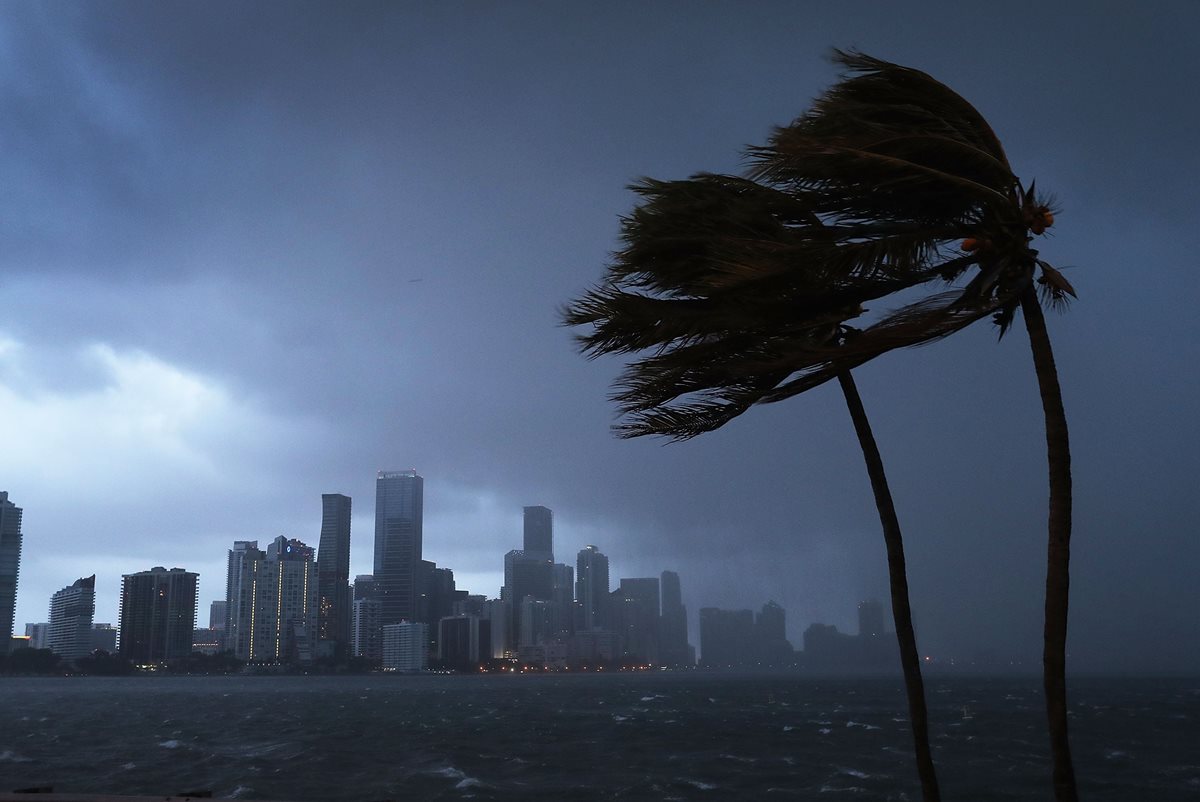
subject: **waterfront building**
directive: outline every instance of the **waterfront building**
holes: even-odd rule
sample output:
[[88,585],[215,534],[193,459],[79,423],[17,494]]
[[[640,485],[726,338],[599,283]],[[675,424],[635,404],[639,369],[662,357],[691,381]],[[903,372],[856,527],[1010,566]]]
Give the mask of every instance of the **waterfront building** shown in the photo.
[[490,622],[490,635],[491,657],[496,658],[514,657],[517,652],[510,647],[510,634],[512,618],[511,605],[503,599],[491,599],[485,605],[485,616]]
[[122,576],[120,608],[118,653],[139,665],[147,665],[190,656],[193,632],[195,628],[198,585],[198,574],[179,568],[168,569],[158,566],[149,570]]
[[576,588],[575,592],[578,619],[576,623],[576,630],[604,629],[610,626],[608,611],[610,595],[609,578],[609,559],[593,545],[589,545],[578,552],[576,570]]
[[858,608],[858,637],[879,637],[885,635],[883,606],[876,600],[859,601]]
[[209,629],[224,630],[226,626],[227,610],[227,602],[224,600],[215,600],[210,603],[209,616]]
[[689,652],[686,608],[682,603],[680,579],[677,573],[665,570],[661,575],[661,588],[660,645],[659,662],[663,665],[679,667],[693,667]]
[[336,659],[342,660],[349,652],[352,606],[349,579],[351,516],[351,497],[339,494],[322,494],[322,517],[317,564],[318,578],[318,616],[317,631],[319,639]]
[[574,569],[569,565],[554,563],[552,567],[552,587],[551,600],[554,605],[554,619],[553,623],[554,633],[559,636],[566,637],[573,633],[575,628],[574,585]]
[[117,654],[118,633],[119,629],[106,621],[105,623],[93,623],[90,634],[91,646],[91,651],[100,650],[112,654]]
[[380,620],[380,605],[377,593],[377,588],[373,575],[358,575],[355,579],[353,590],[351,637],[351,654],[356,657],[366,658],[373,661],[382,659],[382,634]]
[[422,557],[423,499],[423,479],[414,470],[404,471],[380,471],[377,476],[374,557],[374,577],[377,584],[381,622],[384,626],[415,620],[417,616],[417,573]]
[[523,549],[526,554],[540,556],[553,562],[553,515],[551,510],[543,506],[527,506],[522,509],[524,513],[523,530]]
[[621,578],[618,589],[611,594],[613,602],[613,618],[622,643],[623,659],[630,662],[658,663],[660,593],[659,578]]
[[210,627],[193,629],[191,652],[212,655],[219,653],[222,648],[222,630]]
[[313,658],[313,644],[317,623],[317,601],[318,587],[314,550],[299,540],[278,536],[263,553],[255,542],[238,542],[230,553],[230,564],[238,569],[229,581],[227,645],[238,659],[254,662],[280,662],[309,663]]
[[707,667],[730,667],[744,665],[750,661],[753,651],[754,614],[751,610],[725,610],[717,608],[701,608],[700,613],[700,644],[702,664]]
[[9,500],[8,491],[0,491],[0,654],[6,653],[9,648],[13,631],[19,570],[22,547],[22,509]]
[[29,647],[33,649],[45,649],[49,648],[49,623],[25,623],[25,636],[30,638]]
[[786,637],[786,614],[782,606],[772,600],[763,605],[755,620],[754,631],[753,662],[761,666],[782,666],[792,663],[794,655],[793,647]]
[[439,628],[437,657],[443,668],[464,671],[473,670],[484,659],[490,656],[490,629],[489,622],[473,615],[444,616],[438,623]]
[[382,656],[383,670],[404,673],[416,673],[426,670],[428,663],[428,626],[421,622],[405,622],[395,624],[385,624],[382,628]]
[[501,593],[502,599],[509,603],[510,617],[507,647],[513,654],[522,643],[537,643],[528,634],[522,631],[522,605],[526,599],[547,602],[554,600],[554,571],[552,559],[543,552],[527,553],[522,550],[512,550],[505,555],[505,583]]
[[53,594],[50,600],[48,642],[49,648],[66,662],[86,656],[92,651],[91,632],[95,607],[95,575],[77,580],[71,585]]

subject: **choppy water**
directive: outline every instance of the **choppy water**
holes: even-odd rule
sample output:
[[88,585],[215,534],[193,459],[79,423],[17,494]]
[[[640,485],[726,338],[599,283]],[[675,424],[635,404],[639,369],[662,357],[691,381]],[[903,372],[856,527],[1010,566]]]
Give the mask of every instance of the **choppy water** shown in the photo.
[[[818,680],[794,676],[740,677],[705,674],[527,676],[208,677],[0,679],[0,789],[50,784],[58,791],[162,794],[209,788],[218,796],[289,800],[581,800],[920,799],[899,679]],[[1074,680],[1071,685],[1072,742],[1083,795],[1090,800],[1200,800],[1200,680]],[[947,800],[1042,800],[1050,798],[1046,741],[1038,679],[1005,680],[931,679],[928,688],[936,759]]]

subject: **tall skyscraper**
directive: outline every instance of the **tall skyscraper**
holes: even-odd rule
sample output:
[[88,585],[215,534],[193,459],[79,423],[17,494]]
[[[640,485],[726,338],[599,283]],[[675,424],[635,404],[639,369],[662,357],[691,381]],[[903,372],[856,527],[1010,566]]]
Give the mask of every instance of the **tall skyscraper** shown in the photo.
[[593,545],[588,545],[577,554],[575,602],[579,605],[579,619],[576,627],[581,630],[606,629],[612,626],[607,614],[610,594],[609,581],[609,559]]
[[224,630],[227,622],[227,602],[224,600],[215,600],[210,603],[209,620],[209,628],[215,630]]
[[263,557],[256,541],[235,541],[232,549],[228,550],[225,607],[225,621],[222,642],[223,649],[237,654],[244,653],[248,648],[250,634],[247,620],[245,629],[241,625],[241,621],[234,615],[234,611],[249,609],[253,601],[251,597],[251,584],[242,581],[248,569],[246,565]]
[[237,565],[237,572],[230,579],[231,594],[228,599],[227,645],[239,659],[255,662],[282,662],[305,663],[312,661],[317,619],[317,581],[314,550],[300,541],[278,536],[263,553],[253,542],[238,542],[230,553],[230,565]]
[[611,596],[616,604],[613,614],[617,632],[622,638],[625,658],[655,664],[659,663],[659,623],[660,595],[659,578],[622,578],[618,588]]
[[340,494],[322,494],[322,519],[317,566],[318,570],[318,636],[321,641],[331,644],[332,656],[339,660],[348,655],[352,609],[349,582],[351,515],[351,498]]
[[551,510],[543,506],[524,506],[523,549],[526,554],[544,556],[553,561],[553,515]]
[[21,527],[23,510],[9,500],[7,491],[0,491],[0,654],[7,654],[10,648],[13,630],[17,587],[22,544],[22,532]]
[[700,613],[700,641],[702,664],[708,667],[729,667],[749,664],[753,657],[753,644],[754,616],[752,610],[727,610],[716,608],[701,608]]
[[527,643],[532,635],[522,631],[522,605],[526,599],[543,602],[552,601],[554,591],[554,575],[553,564],[548,553],[544,552],[527,553],[521,550],[512,550],[505,555],[505,583],[501,592],[502,599],[509,604],[510,625],[508,630],[506,647],[514,653],[520,645]]
[[858,633],[860,637],[877,637],[884,635],[884,617],[882,605],[877,600],[861,601],[858,605]]
[[680,579],[677,573],[665,570],[661,575],[662,605],[660,623],[660,663],[669,666],[690,666],[686,608],[682,603]]
[[53,594],[50,601],[48,646],[53,652],[67,661],[86,656],[92,651],[91,633],[95,608],[95,575],[77,580],[71,585]]
[[198,574],[179,568],[154,567],[150,570],[123,576],[120,602],[119,639],[119,654],[130,659],[136,664],[152,664],[190,656],[196,620]]
[[380,620],[382,626],[417,620],[417,574],[422,555],[423,479],[414,470],[393,472],[380,471],[377,477],[374,558],[374,575],[378,590],[380,605]]

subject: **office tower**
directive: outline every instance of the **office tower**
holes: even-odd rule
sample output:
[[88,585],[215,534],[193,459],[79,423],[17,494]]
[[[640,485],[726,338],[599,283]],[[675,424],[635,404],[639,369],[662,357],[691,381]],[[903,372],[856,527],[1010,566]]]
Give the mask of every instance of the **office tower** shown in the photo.
[[884,618],[882,605],[877,600],[861,601],[858,605],[858,633],[860,637],[878,637],[884,635]]
[[792,644],[786,639],[786,612],[780,605],[772,600],[767,602],[756,616],[754,630],[754,663],[764,666],[783,666],[791,663],[794,657]]
[[149,570],[123,576],[120,603],[120,631],[119,654],[139,665],[157,664],[168,660],[190,656],[196,617],[198,574],[178,568],[155,567]]
[[495,658],[515,657],[517,653],[510,648],[512,617],[511,604],[503,599],[491,599],[485,605],[485,616],[490,622],[490,634],[491,656]]
[[313,659],[313,643],[316,630],[318,586],[314,550],[299,540],[278,536],[263,553],[254,542],[238,542],[230,553],[230,565],[238,569],[229,579],[227,645],[239,659],[255,662],[282,662],[307,663]]
[[374,557],[374,576],[378,589],[380,604],[380,619],[383,626],[415,620],[417,615],[417,574],[422,555],[423,479],[414,470],[394,472],[380,471],[377,476]]
[[474,670],[481,661],[490,657],[490,631],[489,622],[473,615],[444,616],[439,622],[438,648],[437,655],[442,668],[463,671]]
[[320,641],[330,644],[331,655],[339,661],[348,654],[352,611],[349,581],[351,517],[351,498],[340,494],[322,494],[322,518],[317,565],[318,575],[318,634]]
[[92,651],[91,632],[95,607],[95,575],[77,580],[71,585],[53,594],[50,601],[49,618],[49,648],[67,662],[87,655]]
[[380,660],[382,656],[382,634],[380,622],[380,605],[377,593],[377,588],[373,575],[357,575],[353,587],[353,599],[351,645],[352,656],[366,658],[370,660]]
[[520,645],[528,643],[530,638],[521,628],[523,602],[527,599],[548,602],[553,599],[554,585],[553,562],[544,552],[529,554],[521,550],[512,550],[505,555],[505,584],[501,591],[502,599],[509,603],[510,621],[506,647],[514,653]]
[[661,575],[662,605],[660,623],[660,663],[669,666],[690,666],[686,609],[682,602],[680,580],[677,573],[665,570]]
[[579,607],[579,619],[576,627],[581,630],[604,629],[611,627],[607,614],[610,590],[609,585],[609,559],[593,545],[588,545],[578,553],[576,571],[576,602]]
[[523,549],[526,554],[541,556],[553,561],[553,516],[551,510],[543,506],[524,506]]
[[558,635],[556,606],[552,601],[536,599],[527,595],[519,605],[519,625],[518,652],[523,648],[535,646]]
[[226,625],[227,613],[227,600],[215,600],[210,603],[209,620],[209,629],[220,630],[224,630]]
[[383,670],[405,673],[416,673],[426,669],[428,658],[428,626],[421,622],[406,622],[397,624],[384,625],[382,629]]
[[110,623],[93,623],[90,634],[91,644],[91,651],[100,650],[112,654],[117,654],[117,643],[118,629]]
[[22,532],[21,527],[23,510],[9,500],[7,491],[0,491],[0,654],[6,654],[10,647],[14,621],[17,587],[22,544]]
[[621,578],[618,589],[611,595],[615,603],[613,619],[616,623],[615,629],[622,639],[624,658],[628,661],[658,664],[660,592],[659,578]]
[[753,638],[754,618],[752,610],[726,610],[715,608],[701,608],[700,613],[700,642],[702,664],[708,667],[728,667],[746,665],[751,661],[753,650]]
[[554,634],[558,636],[568,636],[574,632],[574,569],[568,565],[554,563],[552,567],[552,593],[551,598],[554,605]]
[[49,623],[25,623],[25,635],[30,638],[29,647],[33,649],[45,649],[49,648]]

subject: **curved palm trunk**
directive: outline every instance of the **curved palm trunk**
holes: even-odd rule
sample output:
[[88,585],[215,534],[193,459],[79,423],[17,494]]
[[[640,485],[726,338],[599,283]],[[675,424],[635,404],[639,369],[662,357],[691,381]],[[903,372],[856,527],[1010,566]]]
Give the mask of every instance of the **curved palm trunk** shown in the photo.
[[838,376],[865,460],[882,526],[887,551],[892,609],[905,681],[916,759],[924,800],[930,802],[941,799],[929,741],[926,702],[909,600],[902,535],[880,454],[855,383],[849,371],[843,371]]
[[1068,430],[1054,358],[1042,310],[1034,289],[1030,287],[1021,295],[1021,306],[1031,346],[1044,414],[1049,466],[1049,523],[1044,633],[1044,683],[1053,767],[1054,796],[1058,802],[1075,802],[1078,798],[1069,746],[1065,671],[1068,606],[1072,491]]

